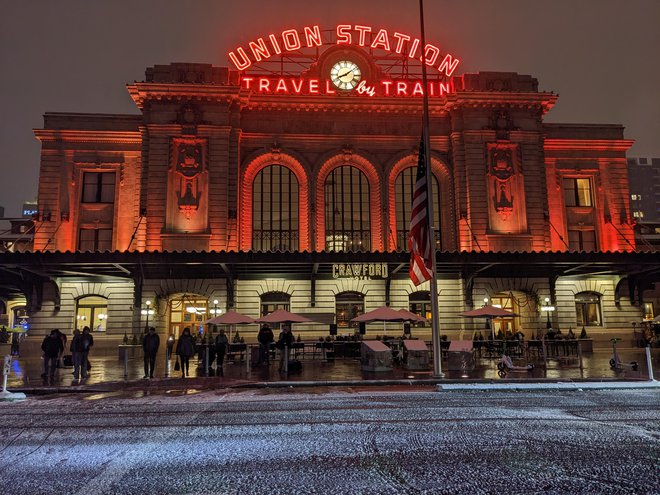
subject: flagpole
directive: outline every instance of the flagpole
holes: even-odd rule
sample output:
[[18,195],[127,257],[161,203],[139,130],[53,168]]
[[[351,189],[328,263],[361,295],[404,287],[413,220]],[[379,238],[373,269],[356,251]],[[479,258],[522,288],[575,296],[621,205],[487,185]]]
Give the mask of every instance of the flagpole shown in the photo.
[[434,224],[433,211],[433,192],[431,177],[431,158],[429,111],[428,88],[425,52],[425,38],[423,4],[423,0],[420,0],[420,19],[422,62],[423,96],[423,138],[425,151],[424,155],[426,172],[425,177],[428,196],[430,200],[426,202],[427,210],[428,228],[432,249],[432,276],[430,282],[430,292],[432,319],[431,318],[432,332],[433,360],[434,369],[433,376],[440,378],[445,377],[442,371],[441,348],[437,283],[436,256],[436,247],[435,234],[433,228]]

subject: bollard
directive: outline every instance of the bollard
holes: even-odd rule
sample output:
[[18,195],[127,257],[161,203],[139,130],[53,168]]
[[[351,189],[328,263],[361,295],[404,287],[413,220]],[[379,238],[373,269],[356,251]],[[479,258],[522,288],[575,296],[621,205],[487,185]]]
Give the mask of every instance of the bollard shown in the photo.
[[205,376],[208,376],[209,374],[209,347],[208,343],[205,347]]
[[246,344],[246,370],[248,374],[249,374],[251,370],[251,365],[250,367],[251,361],[251,350],[250,345]]
[[579,360],[579,369],[582,370],[583,370],[583,358],[582,353],[581,344],[579,341],[577,344],[577,349]]
[[289,347],[285,345],[283,350],[284,352],[284,359],[283,370],[285,374],[288,374],[288,369],[289,351]]
[[646,353],[647,365],[648,369],[649,381],[655,381],[652,366],[651,352],[651,348],[648,344],[645,349]]
[[[128,376],[128,349],[126,348],[124,348],[124,378],[127,378]],[[83,362],[83,366],[85,365]]]
[[9,356],[4,356],[3,377],[3,384],[2,391],[0,391],[0,400],[21,400],[26,399],[25,393],[12,393],[7,390],[7,383],[8,377],[11,367],[12,355],[7,355]]
[[166,348],[165,357],[165,372],[164,376],[167,377],[169,376],[169,366],[170,358],[169,349]]

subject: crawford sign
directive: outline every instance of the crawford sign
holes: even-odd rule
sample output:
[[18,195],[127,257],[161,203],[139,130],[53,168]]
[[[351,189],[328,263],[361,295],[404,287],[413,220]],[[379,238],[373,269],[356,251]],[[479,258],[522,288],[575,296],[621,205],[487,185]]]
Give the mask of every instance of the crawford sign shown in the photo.
[[332,60],[333,64],[322,77],[304,77],[242,74],[241,84],[244,89],[259,93],[305,95],[329,95],[353,93],[366,96],[420,97],[427,91],[429,96],[441,96],[454,90],[450,78],[460,63],[459,59],[448,53],[443,55],[440,48],[429,42],[422,48],[419,38],[403,33],[356,24],[340,24],[331,32],[323,31],[316,25],[305,27],[301,30],[287,29],[278,34],[270,34],[252,41],[229,52],[228,57],[239,71],[246,71],[252,67],[252,72],[260,70],[259,63],[268,61],[272,57],[291,53],[295,59],[303,48],[316,49],[324,45],[351,45],[371,50],[381,50],[395,56],[392,61],[407,57],[436,69],[439,74],[431,78],[426,87],[419,79],[407,79],[383,78],[379,80],[369,80],[369,69],[359,57],[352,57],[349,52],[338,60]]
[[332,264],[332,275],[334,279],[341,278],[362,279],[387,278],[388,274],[388,267],[387,263],[366,263],[362,264]]

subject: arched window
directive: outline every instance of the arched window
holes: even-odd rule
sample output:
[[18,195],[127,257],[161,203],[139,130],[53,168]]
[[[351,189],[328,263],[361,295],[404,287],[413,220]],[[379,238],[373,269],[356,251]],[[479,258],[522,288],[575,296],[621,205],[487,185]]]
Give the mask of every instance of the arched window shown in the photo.
[[[408,251],[408,246],[407,239],[411,217],[412,202],[416,179],[417,166],[413,166],[404,169],[397,177],[395,183],[395,202],[396,224],[396,242],[397,250]],[[436,249],[441,249],[441,229],[439,186],[436,177],[432,175],[433,204],[434,231],[436,243]]]
[[325,201],[326,249],[330,251],[370,251],[371,226],[370,221],[370,197],[369,184],[365,175],[357,167],[347,166],[341,166],[332,170],[325,180]]
[[270,251],[298,251],[299,213],[299,191],[297,178],[291,170],[281,165],[272,165],[264,168],[256,176],[253,185],[252,246],[253,250]]
[[[518,317],[513,316],[509,317],[494,318],[490,321],[493,326],[492,330],[496,337],[500,334],[504,337],[511,336],[519,331]],[[519,301],[512,292],[507,294],[497,294],[492,297],[489,304],[498,307],[516,314],[520,314],[520,306]]]
[[261,295],[261,317],[265,316],[274,311],[279,309],[290,310],[290,295],[282,292],[269,292]]
[[364,295],[357,292],[344,292],[336,295],[335,299],[336,303],[336,321],[338,328],[347,328],[351,327],[355,328],[359,327],[357,323],[351,323],[350,320],[364,313]]
[[101,332],[106,331],[108,315],[107,310],[107,298],[100,296],[92,295],[81,298],[77,300],[75,328],[82,331],[83,327],[88,326],[93,332]]
[[[430,291],[417,291],[419,292],[414,292],[409,295],[409,310],[414,313],[431,321],[432,317],[430,294]],[[424,326],[427,324],[423,322],[414,322],[413,326]]]
[[600,298],[599,294],[592,292],[582,292],[575,295],[577,325],[590,326],[601,326],[602,322],[601,317]]

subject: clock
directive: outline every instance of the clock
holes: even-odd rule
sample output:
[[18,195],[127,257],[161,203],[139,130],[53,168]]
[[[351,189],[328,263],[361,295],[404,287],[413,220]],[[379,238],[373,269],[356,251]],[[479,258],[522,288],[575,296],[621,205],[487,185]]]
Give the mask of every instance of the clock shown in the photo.
[[356,87],[361,78],[361,73],[360,69],[356,63],[348,60],[343,60],[334,64],[330,72],[331,80],[337,88],[344,90],[351,90]]

